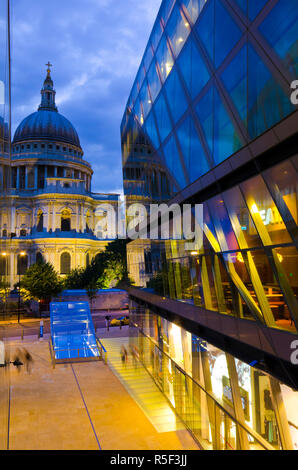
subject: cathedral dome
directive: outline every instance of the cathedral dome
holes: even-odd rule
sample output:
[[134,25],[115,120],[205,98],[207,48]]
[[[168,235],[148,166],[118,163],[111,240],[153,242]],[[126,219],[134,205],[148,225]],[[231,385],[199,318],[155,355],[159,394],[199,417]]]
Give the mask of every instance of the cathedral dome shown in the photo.
[[80,141],[77,132],[69,120],[55,110],[39,109],[38,111],[25,118],[18,127],[14,135],[13,144],[25,141],[40,140],[47,140],[63,142],[80,148]]
[[53,83],[50,72],[50,68],[48,66],[47,75],[41,92],[42,100],[37,112],[33,113],[24,119],[18,127],[14,135],[13,144],[14,144],[26,141],[43,140],[61,142],[78,147],[81,151],[80,141],[77,132],[69,120],[59,113],[55,103],[55,95],[56,93],[53,87]]

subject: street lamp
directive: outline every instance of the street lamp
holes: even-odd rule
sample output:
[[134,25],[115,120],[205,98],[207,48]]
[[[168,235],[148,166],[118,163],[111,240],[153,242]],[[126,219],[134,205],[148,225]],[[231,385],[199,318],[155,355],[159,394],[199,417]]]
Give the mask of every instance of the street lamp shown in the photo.
[[22,257],[26,256],[26,252],[23,252],[23,251],[19,253],[18,260],[18,264],[19,282],[19,290],[18,307],[18,323],[20,323],[20,310],[21,296],[20,292],[21,274],[21,264],[20,262]]

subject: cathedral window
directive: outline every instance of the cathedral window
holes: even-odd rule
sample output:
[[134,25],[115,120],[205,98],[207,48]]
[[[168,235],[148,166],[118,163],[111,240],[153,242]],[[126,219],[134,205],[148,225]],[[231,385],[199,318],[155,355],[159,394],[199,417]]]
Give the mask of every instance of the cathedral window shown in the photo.
[[63,177],[64,173],[64,168],[62,167],[57,167],[57,176],[59,177]]
[[71,269],[71,258],[69,253],[65,252],[61,254],[60,261],[60,274],[69,274]]
[[71,231],[71,212],[67,209],[66,209],[62,211],[61,218],[61,232],[66,232]]
[[19,169],[19,185],[20,189],[24,189],[25,187],[25,180],[26,170],[25,166],[21,166]]
[[17,274],[20,275],[24,275],[28,267],[28,256],[26,255],[18,255],[17,258]]
[[43,232],[43,213],[40,209],[37,214],[37,223],[36,228],[37,226],[37,232]]
[[39,165],[41,166],[38,166],[38,189],[44,189],[45,171],[45,167],[43,165]]
[[39,252],[36,254],[36,263],[43,263],[44,261],[42,254]]

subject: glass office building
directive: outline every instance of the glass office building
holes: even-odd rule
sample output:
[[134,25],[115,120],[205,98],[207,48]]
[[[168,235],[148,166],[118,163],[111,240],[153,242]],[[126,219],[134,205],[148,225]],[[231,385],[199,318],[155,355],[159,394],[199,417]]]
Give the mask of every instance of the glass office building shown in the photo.
[[[292,98],[293,82],[297,80],[298,26],[298,0],[163,0],[125,110],[121,126],[124,186],[129,201],[186,204],[203,204],[203,243],[197,250],[187,251],[183,241],[175,240],[153,241],[136,240],[128,246],[128,261],[130,273],[138,286],[153,288],[154,292],[132,288],[130,292],[134,305],[176,322],[193,334],[246,364],[254,363],[257,370],[297,391],[298,387],[297,365],[293,361],[293,349],[297,336],[298,321],[297,192],[297,106]],[[272,402],[282,400],[282,394],[272,385],[270,395]],[[236,448],[245,448],[247,443],[238,430]],[[289,435],[280,438],[281,448],[291,448]],[[216,400],[215,391],[207,380],[203,388]],[[235,412],[242,423],[245,411],[237,409],[234,398]],[[288,427],[280,423],[287,418],[278,416],[279,432]],[[214,426],[215,415],[209,410],[210,427]],[[264,437],[266,433],[255,427],[256,432]],[[213,438],[213,448],[220,446]]]

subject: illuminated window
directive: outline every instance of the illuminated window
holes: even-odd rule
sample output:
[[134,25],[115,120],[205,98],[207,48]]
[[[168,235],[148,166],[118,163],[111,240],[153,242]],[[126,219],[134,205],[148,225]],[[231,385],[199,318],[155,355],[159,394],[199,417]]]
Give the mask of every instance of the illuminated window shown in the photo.
[[60,261],[60,273],[63,274],[69,274],[71,269],[71,258],[69,253],[65,252],[61,254]]

